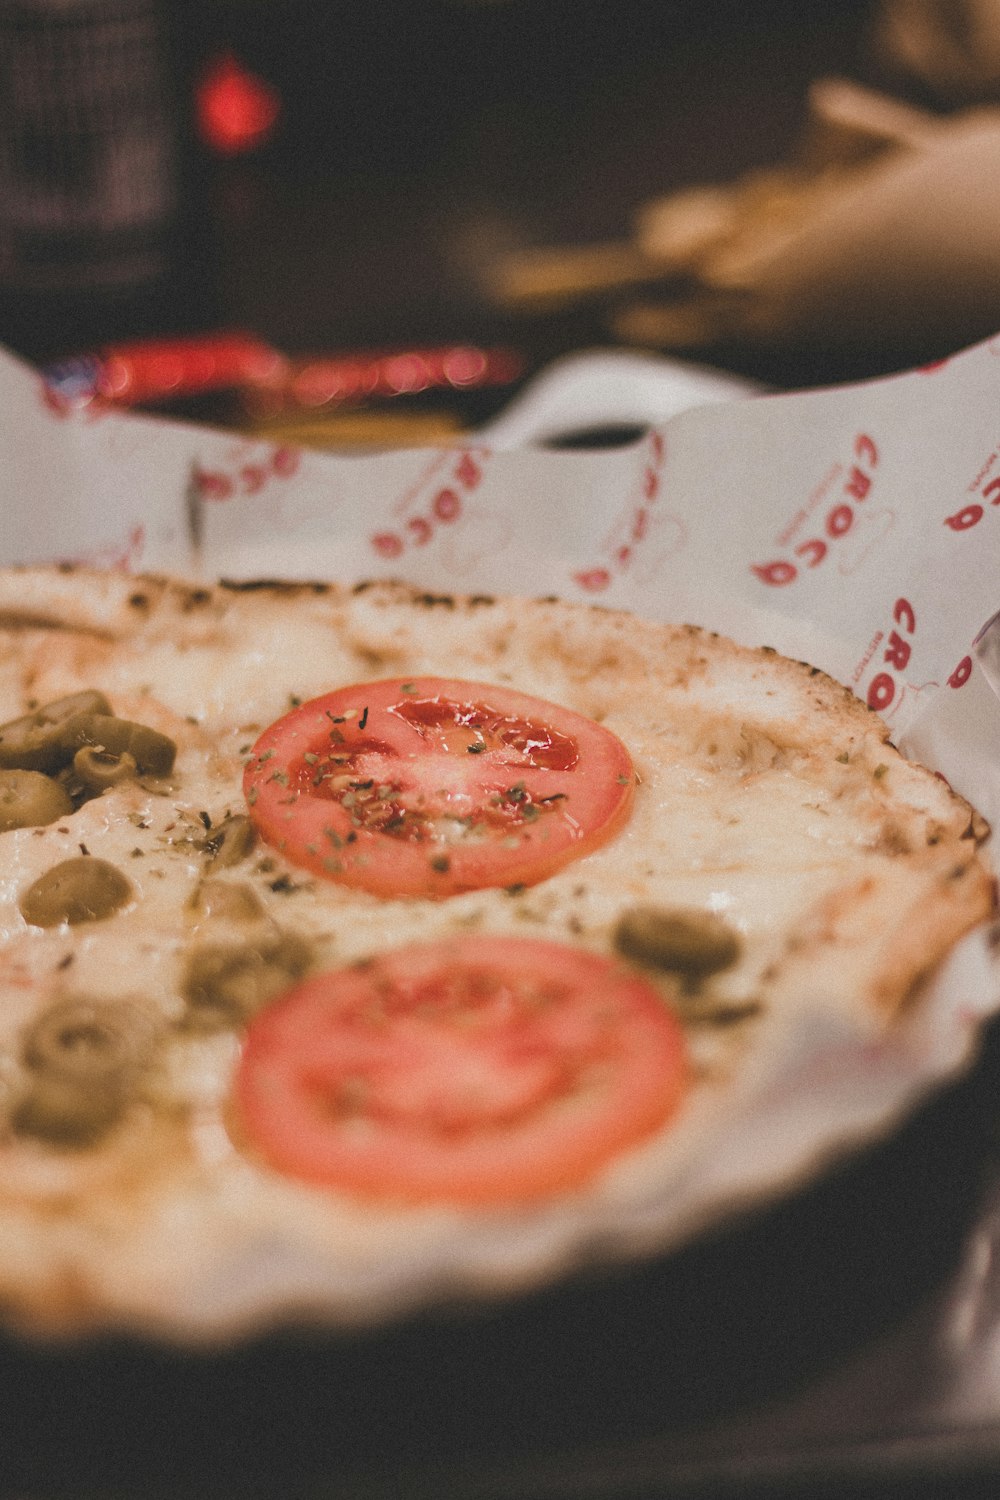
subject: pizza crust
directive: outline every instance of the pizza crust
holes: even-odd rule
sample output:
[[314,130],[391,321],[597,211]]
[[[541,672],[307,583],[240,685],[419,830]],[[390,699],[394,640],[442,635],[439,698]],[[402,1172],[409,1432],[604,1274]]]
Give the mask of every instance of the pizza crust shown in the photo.
[[[992,911],[992,877],[978,850],[987,830],[972,808],[939,778],[899,756],[884,724],[846,689],[815,669],[689,626],[664,626],[622,613],[558,602],[433,595],[399,582],[342,586],[272,582],[200,584],[61,567],[0,570],[0,723],[86,686],[105,690],[116,713],[167,732],[179,746],[175,771],[161,784],[126,782],[49,827],[0,833],[0,1291],[12,1320],[51,1331],[124,1322],[163,1332],[233,1329],[305,1308],[335,1321],[360,1321],[452,1288],[499,1291],[619,1242],[631,1212],[642,1245],[671,1243],[670,1191],[738,1116],[739,1101],[774,1073],[808,1030],[830,1025],[861,1040],[891,1037],[921,1000],[921,984],[958,940]],[[378,898],[309,876],[262,847],[220,879],[252,889],[262,931],[293,935],[317,970],[455,930],[526,934],[611,952],[622,912],[641,904],[717,912],[741,934],[741,960],[685,997],[671,976],[654,976],[686,1023],[697,1082],[680,1123],[580,1192],[536,1211],[477,1214],[364,1206],[281,1179],[244,1150],[226,1115],[238,1035],[200,1036],[184,1028],[184,972],[193,950],[210,941],[241,941],[193,902],[206,874],[205,830],[242,811],[241,770],[255,736],[292,704],[344,683],[405,674],[459,677],[511,686],[597,719],[626,742],[639,776],[633,816],[620,836],[534,888],[469,892],[444,901]],[[125,1122],[90,1149],[58,1149],[17,1135],[3,1101],[17,1096],[21,1040],[33,1014],[67,996],[134,997],[138,987],[160,1030],[156,1060]],[[103,922],[45,930],[26,924],[17,902],[27,883],[81,846],[126,870],[134,895],[127,908]],[[656,1233],[641,1229],[654,1201]]]

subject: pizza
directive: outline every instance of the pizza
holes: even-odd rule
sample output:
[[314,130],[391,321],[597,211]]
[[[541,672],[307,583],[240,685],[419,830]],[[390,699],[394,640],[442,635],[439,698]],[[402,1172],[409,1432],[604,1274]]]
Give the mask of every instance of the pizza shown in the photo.
[[920,1008],[928,976],[993,907],[983,819],[939,777],[902,757],[878,716],[817,669],[704,631],[555,600],[431,594],[404,583],[196,582],[60,566],[0,571],[0,1303],[12,1324],[53,1332],[112,1326],[211,1334],[305,1313],[353,1323],[442,1292],[506,1291],[612,1246],[623,1222],[653,1248],[670,1241],[671,1193],[696,1177],[711,1143],[739,1126],[739,1104],[810,1036],[847,1035],[878,1045]]

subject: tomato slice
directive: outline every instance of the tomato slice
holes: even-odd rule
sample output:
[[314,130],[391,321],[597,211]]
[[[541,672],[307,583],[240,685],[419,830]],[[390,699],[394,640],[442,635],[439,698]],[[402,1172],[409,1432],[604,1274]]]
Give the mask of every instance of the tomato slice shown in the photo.
[[383,896],[408,895],[442,897],[480,887],[534,884],[611,837],[625,822],[631,809],[635,777],[628,751],[613,733],[583,715],[504,687],[430,677],[383,680],[344,687],[302,705],[269,727],[256,742],[245,771],[244,786],[251,817],[262,837],[294,863],[324,877]]
[[497,1205],[533,1200],[578,1187],[669,1120],[684,1094],[687,1070],[680,1024],[648,981],[610,958],[549,941],[468,934],[422,945],[408,945],[374,960],[307,979],[252,1021],[235,1080],[235,1113],[250,1144],[280,1173],[368,1198],[470,1205]]

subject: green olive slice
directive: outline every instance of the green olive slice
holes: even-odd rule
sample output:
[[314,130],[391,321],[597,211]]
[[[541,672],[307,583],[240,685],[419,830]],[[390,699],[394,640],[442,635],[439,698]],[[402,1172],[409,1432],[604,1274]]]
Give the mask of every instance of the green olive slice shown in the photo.
[[243,923],[254,921],[263,915],[264,908],[259,898],[251,886],[241,882],[215,878],[207,878],[199,884],[191,903],[200,917]]
[[0,770],[0,832],[21,828],[46,826],[72,813],[74,809],[72,799],[60,784],[41,772],[18,769]]
[[245,814],[235,814],[227,817],[201,841],[200,847],[209,857],[208,864],[210,869],[229,868],[243,861],[253,849],[256,836],[254,826]]
[[140,1005],[127,1001],[102,1001],[83,998],[60,1001],[50,1007],[36,1019],[25,1035],[22,1047],[22,1060],[31,1071],[91,1085],[103,1084],[112,1078],[133,1074],[150,1058],[157,1027],[153,1016]]
[[43,1076],[33,1079],[12,1112],[12,1125],[16,1131],[56,1146],[81,1148],[95,1144],[122,1118],[128,1101],[125,1091],[116,1086],[93,1089],[65,1079]]
[[0,725],[0,768],[32,770],[46,772],[55,770],[66,763],[69,757],[62,743],[62,734],[67,722],[83,714],[111,716],[112,711],[106,696],[97,689],[87,689],[49,703],[27,715]]
[[77,714],[64,724],[61,740],[66,758],[74,758],[79,750],[86,747],[95,747],[108,754],[119,757],[130,755],[141,773],[156,776],[166,776],[173,768],[177,747],[171,738],[148,726],[114,716],[96,713]]
[[88,792],[98,794],[126,780],[132,779],[137,775],[138,769],[135,758],[127,751],[116,753],[95,746],[87,745],[76,751],[72,762],[73,772]]
[[132,885],[116,866],[97,857],[79,856],[60,862],[35,880],[21,896],[19,904],[24,919],[32,925],[48,928],[65,923],[73,925],[85,922],[106,919],[122,908],[131,899]]
[[141,1005],[128,1001],[106,1002],[75,998],[57,1003],[39,1016],[23,1038],[22,1060],[29,1074],[29,1084],[13,1112],[13,1125],[22,1132],[62,1146],[86,1146],[97,1140],[120,1120],[134,1092],[136,1080],[150,1062],[160,1022]]
[[185,1029],[202,1032],[217,1031],[245,1021],[305,973],[311,957],[308,945],[293,933],[269,933],[253,943],[238,946],[229,944],[207,944],[196,949],[190,955],[181,990],[189,1005],[183,1023]]
[[697,909],[637,907],[625,912],[618,923],[614,936],[615,947],[627,957],[639,963],[697,980],[730,967],[737,961],[740,953],[740,941],[737,933],[724,919],[713,913]]

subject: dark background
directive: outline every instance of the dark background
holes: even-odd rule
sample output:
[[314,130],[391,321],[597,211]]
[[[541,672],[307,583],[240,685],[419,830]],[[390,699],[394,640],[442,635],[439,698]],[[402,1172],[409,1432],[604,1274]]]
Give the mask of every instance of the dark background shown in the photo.
[[[481,335],[499,326],[479,295],[473,271],[478,257],[497,247],[610,240],[626,234],[635,209],[648,197],[688,183],[731,179],[750,166],[781,161],[802,123],[806,83],[820,73],[866,66],[868,4],[777,0],[588,3],[584,0],[521,0],[479,5],[443,0],[360,6],[287,0],[269,7],[219,6],[213,18],[220,36],[249,20],[242,51],[254,67],[277,84],[286,105],[284,128],[262,157],[218,174],[216,201],[224,299],[237,315],[267,317],[266,333],[286,348]],[[539,341],[566,342],[560,329],[524,329]]]
[[[914,94],[912,82],[895,77],[873,44],[873,0],[516,0],[211,0],[176,0],[167,8],[178,125],[185,141],[175,256],[165,282],[117,302],[97,297],[0,300],[0,339],[32,357],[45,358],[131,335],[225,325],[248,327],[290,354],[468,341],[513,343],[533,370],[562,352],[612,343],[613,297],[558,313],[511,313],[499,309],[484,288],[484,267],[504,250],[625,239],[643,202],[688,184],[730,182],[749,169],[786,162],[802,131],[809,81],[832,73]],[[222,158],[195,137],[193,101],[197,81],[211,60],[228,51],[280,93],[282,114],[270,141],[240,157]],[[734,343],[698,354],[725,368],[790,386],[876,374],[899,367],[903,356],[891,347],[769,349]]]
[[[214,7],[201,50],[238,35],[246,61],[278,87],[285,104],[284,122],[271,146],[253,159],[216,166],[209,192],[218,257],[219,301],[231,320],[254,326],[281,347],[293,351],[458,340],[511,342],[526,352],[533,368],[560,352],[610,342],[607,303],[550,315],[508,317],[484,296],[481,269],[499,251],[539,245],[580,244],[627,238],[636,211],[647,199],[688,184],[731,181],[745,170],[785,161],[802,128],[808,82],[830,72],[878,82],[885,68],[872,53],[870,0],[745,0],[509,0],[491,3],[429,0],[361,5],[284,0],[264,7],[234,1]],[[782,353],[734,347],[716,351],[716,361],[743,372],[793,384],[863,371],[893,364],[893,351]]]

